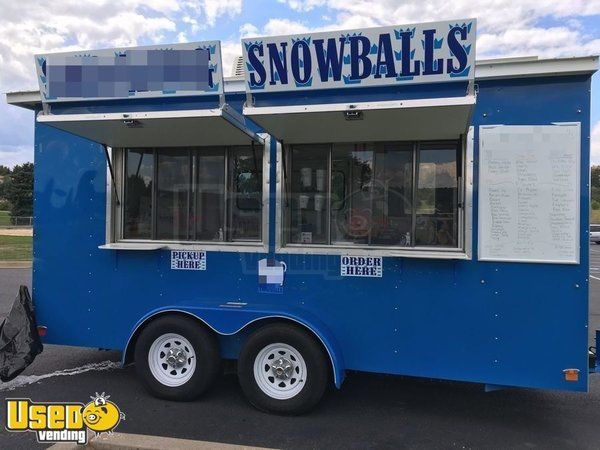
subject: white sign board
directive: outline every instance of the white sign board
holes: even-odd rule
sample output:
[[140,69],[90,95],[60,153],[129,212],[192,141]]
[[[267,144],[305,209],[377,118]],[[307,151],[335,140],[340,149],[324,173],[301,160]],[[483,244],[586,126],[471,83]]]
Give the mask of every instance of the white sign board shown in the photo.
[[245,70],[246,91],[254,93],[300,90],[361,87],[433,82],[465,81],[474,79],[476,28],[476,19],[462,19],[450,21],[315,33],[306,33],[295,35],[242,39]]
[[382,257],[351,256],[343,255],[341,257],[341,264],[340,275],[343,276],[368,277],[382,277]]
[[479,175],[478,254],[479,260],[555,263],[579,263],[580,189],[580,123],[542,126],[481,126],[479,130]]
[[165,97],[180,96],[218,95],[223,93],[223,80],[220,41],[205,41],[177,44],[93,50],[36,55],[35,61],[42,102],[64,102],[71,101]]
[[175,250],[171,252],[171,270],[206,270],[206,251],[201,251]]

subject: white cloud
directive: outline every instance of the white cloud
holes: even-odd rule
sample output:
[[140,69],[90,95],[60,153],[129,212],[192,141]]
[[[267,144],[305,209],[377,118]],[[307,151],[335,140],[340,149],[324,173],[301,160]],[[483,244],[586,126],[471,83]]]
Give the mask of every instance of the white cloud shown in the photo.
[[240,38],[244,38],[253,37],[259,35],[259,28],[254,25],[250,23],[245,23],[239,28]]
[[296,34],[304,33],[311,30],[311,28],[299,22],[286,19],[280,19],[276,18],[274,19],[270,19],[264,27],[264,33],[271,36],[275,35]]
[[214,26],[217,18],[226,14],[232,17],[241,13],[242,5],[242,0],[204,0],[202,3],[207,22],[210,26]]
[[185,32],[181,32],[177,34],[177,42],[180,43],[184,43],[188,42],[188,40],[187,36]]
[[[564,27],[554,27],[548,28],[532,27],[527,29],[523,28],[513,29],[495,34],[480,34],[477,41],[477,54],[484,57],[497,56],[517,56],[534,55],[542,57],[552,57],[586,55],[597,54],[600,49],[600,39],[587,39],[581,30]],[[516,41],[520,45],[515,45]]]
[[[325,6],[337,16],[328,26],[317,28],[308,26],[302,22],[294,22],[271,19],[263,29],[264,34],[278,34],[287,26],[290,33],[325,30],[334,29],[349,29],[363,27],[410,23],[461,18],[477,17],[479,26],[477,49],[479,57],[538,55],[542,57],[569,56],[596,54],[600,53],[600,39],[589,36],[581,26],[578,17],[600,15],[600,0],[497,0],[455,0],[451,2],[444,0],[408,0],[401,2],[394,0],[327,0],[278,0],[297,12],[309,11],[318,6]],[[552,19],[553,26],[544,27],[539,24],[544,19]]]
[[121,46],[136,46],[142,41],[156,43],[163,42],[168,34],[171,40],[186,41],[188,35],[208,26],[214,26],[218,18],[224,15],[232,17],[241,13],[242,0],[131,0],[119,3],[117,8],[113,0],[65,0],[45,3],[33,0],[0,0],[0,9],[2,16],[0,23],[0,59],[2,66],[0,73],[0,92],[35,86],[33,55],[39,53]]
[[4,145],[0,144],[0,164],[11,168],[18,164],[22,164],[26,162],[33,162],[33,147],[30,145],[24,145],[12,146]]
[[306,12],[311,10],[317,7],[325,5],[327,0],[278,0],[279,3],[283,3],[288,5],[292,9],[299,12]]
[[0,96],[0,129],[0,164],[11,167],[16,164],[33,161],[34,112],[4,103],[5,101],[4,96]]
[[231,41],[221,42],[221,46],[223,69],[223,73],[225,77],[231,76],[234,59],[238,56],[242,55],[242,50],[240,41],[236,40],[237,41]]
[[591,165],[600,165],[600,120],[593,126],[591,134],[590,153]]

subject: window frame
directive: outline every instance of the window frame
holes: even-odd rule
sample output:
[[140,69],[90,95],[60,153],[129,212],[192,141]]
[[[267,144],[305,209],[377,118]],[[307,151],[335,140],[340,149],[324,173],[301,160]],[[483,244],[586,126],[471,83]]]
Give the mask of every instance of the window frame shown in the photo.
[[[472,215],[473,179],[473,130],[470,126],[468,133],[458,136],[456,140],[439,140],[414,142],[413,155],[413,208],[416,194],[415,186],[418,167],[418,153],[417,148],[419,144],[434,144],[446,142],[458,142],[457,163],[461,174],[458,178],[457,247],[418,246],[408,247],[378,245],[342,244],[307,244],[287,242],[290,217],[286,212],[289,201],[291,178],[291,159],[293,143],[277,144],[277,176],[278,180],[277,193],[278,198],[276,216],[276,252],[280,253],[301,254],[353,255],[394,256],[441,259],[461,259],[470,260],[472,256],[472,230],[471,219]],[[333,143],[326,143],[329,147],[327,193],[331,196],[332,154]],[[327,201],[327,211],[330,215],[331,202]],[[330,236],[330,219],[326,225]],[[313,143],[318,146],[323,143]]]
[[[260,227],[261,235],[260,240],[251,241],[234,240],[228,241],[194,240],[195,230],[191,230],[188,222],[188,232],[189,240],[153,239],[132,239],[123,237],[124,227],[124,212],[126,156],[126,148],[108,148],[114,168],[116,188],[119,201],[117,205],[115,190],[108,176],[106,185],[107,199],[107,207],[106,248],[110,248],[111,244],[128,246],[133,250],[156,250],[157,248],[199,250],[264,253],[268,250],[269,230],[268,222],[269,194],[270,138],[266,138],[263,144],[255,141],[254,145],[258,148],[262,148],[262,209],[260,217],[261,223]],[[196,207],[197,182],[198,158],[192,156],[190,167],[192,174],[192,185],[188,201],[188,214],[191,218],[192,208]],[[225,187],[226,191],[225,200],[225,215],[228,220],[230,214],[228,205],[229,199],[229,182],[228,178],[230,161],[229,156],[230,150],[235,147],[244,147],[239,145],[219,146],[225,148]],[[190,152],[200,151],[204,148],[215,148],[215,146],[191,146]],[[153,187],[153,208],[155,204],[156,189]],[[152,227],[155,227],[155,216],[153,211]],[[154,174],[156,179],[157,164],[155,160]]]

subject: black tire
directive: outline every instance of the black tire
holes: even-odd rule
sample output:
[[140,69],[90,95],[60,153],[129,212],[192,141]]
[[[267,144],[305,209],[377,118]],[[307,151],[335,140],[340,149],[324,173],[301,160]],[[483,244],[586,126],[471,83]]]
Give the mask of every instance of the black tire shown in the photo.
[[[219,352],[217,337],[191,318],[179,316],[166,316],[154,320],[143,329],[137,340],[135,347],[135,364],[137,374],[145,388],[153,395],[159,398],[178,401],[191,401],[203,394],[210,386],[219,372],[221,362]],[[196,357],[196,364],[193,375],[183,384],[179,386],[169,386],[162,383],[153,375],[149,365],[149,352],[153,343],[160,337],[171,333],[176,333],[187,339],[192,346]]]
[[[271,413],[290,415],[306,413],[320,401],[329,383],[330,373],[328,359],[321,345],[312,334],[297,326],[279,323],[264,326],[251,334],[242,349],[238,362],[238,376],[241,387],[248,401],[254,406],[260,410]],[[277,399],[264,392],[255,379],[254,370],[255,361],[260,352],[269,345],[276,343],[286,344],[297,350],[304,360],[306,367],[306,375],[302,389],[294,397],[287,399]]]

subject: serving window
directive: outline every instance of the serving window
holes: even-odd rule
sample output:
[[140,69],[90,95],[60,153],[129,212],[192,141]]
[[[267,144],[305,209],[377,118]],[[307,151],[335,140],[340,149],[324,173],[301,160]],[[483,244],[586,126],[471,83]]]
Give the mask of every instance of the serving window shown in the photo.
[[290,245],[312,245],[338,247],[363,247],[440,248],[457,249],[461,245],[462,185],[462,162],[461,141],[431,142],[392,142],[292,145],[286,149],[284,164],[286,180],[283,234],[284,243]]
[[263,146],[250,146],[218,147],[134,148],[122,149],[123,170],[121,236],[123,240],[192,241],[219,243],[232,242],[262,242],[263,235]]

